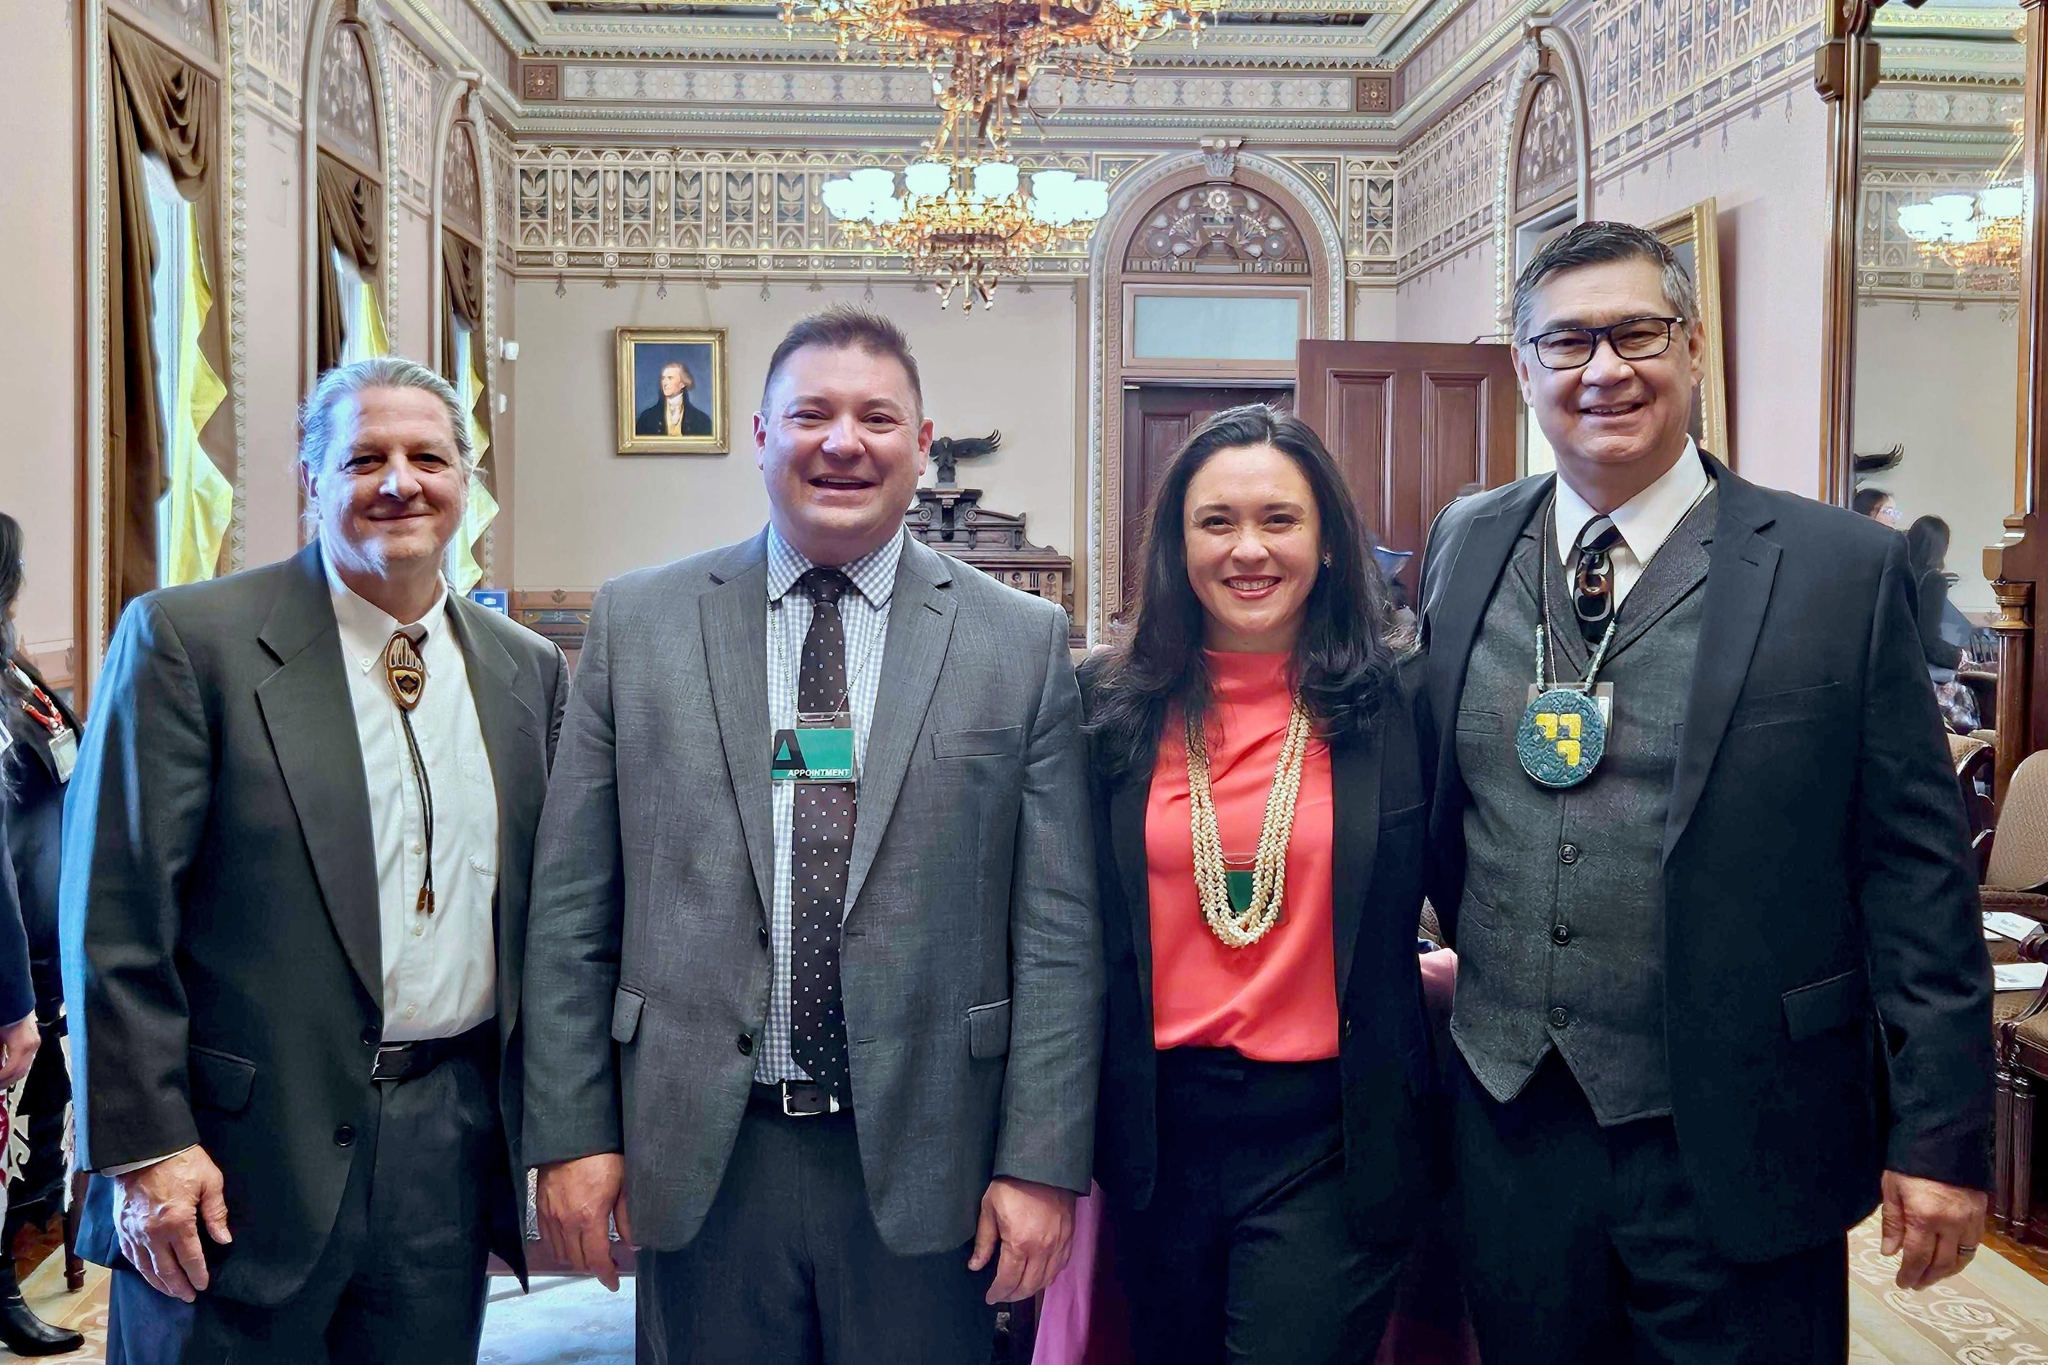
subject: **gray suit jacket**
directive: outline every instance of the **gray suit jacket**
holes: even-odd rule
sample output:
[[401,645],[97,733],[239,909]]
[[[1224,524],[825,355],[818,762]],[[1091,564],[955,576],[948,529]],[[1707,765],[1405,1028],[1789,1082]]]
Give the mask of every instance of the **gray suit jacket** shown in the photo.
[[[950,1251],[970,1239],[986,1182],[998,1174],[1084,1191],[1089,1181],[1104,998],[1079,710],[1064,613],[910,540],[897,573],[859,804],[841,963],[855,1119],[870,1205],[884,1241],[902,1255]],[[766,927],[773,864],[767,703],[765,538],[614,579],[595,599],[538,843],[528,955],[526,1159],[536,1165],[612,1150],[626,1153],[635,1236],[652,1248],[677,1249],[696,1236],[721,1181],[750,1092],[771,977]]]
[[[128,607],[111,645],[68,794],[59,911],[65,994],[71,1013],[78,1168],[105,1170],[202,1144],[224,1173],[232,1246],[208,1248],[218,1296],[272,1305],[302,1289],[330,1234],[354,1156],[353,1133],[373,1133],[379,1098],[369,1075],[382,1024],[382,942],[368,791],[335,616],[317,543],[291,559],[215,581],[150,593]],[[505,617],[450,598],[500,808],[497,973],[507,1160],[492,1206],[494,1251],[523,1266],[518,1220],[519,1025],[527,883],[549,760],[567,691],[562,652]],[[117,1249],[105,1181],[96,1176],[79,1241],[86,1256],[110,1265]]]

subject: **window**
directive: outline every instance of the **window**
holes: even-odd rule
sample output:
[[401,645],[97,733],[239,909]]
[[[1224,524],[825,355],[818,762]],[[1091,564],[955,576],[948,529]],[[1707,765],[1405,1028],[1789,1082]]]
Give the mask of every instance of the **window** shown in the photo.
[[1189,359],[1293,362],[1304,331],[1305,296],[1295,291],[1138,293],[1133,297],[1131,357],[1136,360],[1172,360]]

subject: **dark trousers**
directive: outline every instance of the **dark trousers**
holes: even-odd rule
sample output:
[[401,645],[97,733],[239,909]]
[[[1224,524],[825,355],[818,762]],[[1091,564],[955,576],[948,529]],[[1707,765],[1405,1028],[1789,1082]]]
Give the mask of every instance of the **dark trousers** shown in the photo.
[[1111,1205],[1118,1271],[1131,1305],[1133,1342],[1142,1365],[1207,1365],[1229,1361],[1297,1365],[1372,1361],[1389,1315],[1408,1247],[1368,1243],[1355,1235],[1346,1217],[1340,1083],[1336,1061],[1296,1064],[1254,1062],[1230,1051],[1185,1048],[1158,1055],[1158,1169],[1153,1196],[1143,1211]]
[[476,1360],[485,1304],[490,1205],[508,1178],[504,1133],[497,1106],[495,1024],[479,1029],[480,1041],[419,1076],[378,1085],[379,1105],[357,1136],[353,1165],[328,1244],[298,1293],[277,1306],[254,1306],[202,1293],[192,1305],[159,1293],[124,1262],[113,1270],[108,1365],[455,1365]]
[[971,1244],[933,1255],[900,1256],[883,1245],[869,1208],[851,1113],[791,1119],[758,1099],[749,1105],[707,1220],[693,1241],[677,1251],[641,1250],[637,1256],[637,1360],[647,1365],[988,1365],[994,1340],[995,1309],[983,1301],[995,1270],[968,1271]]
[[1503,1106],[1484,1091],[1461,1059],[1451,1062],[1460,1091],[1455,1106],[1460,1237],[1470,1308],[1486,1365],[1790,1365],[1846,1361],[1849,1346],[1846,1235],[1792,1256],[1762,1263],[1731,1262],[1709,1244],[1670,1118],[1656,1118],[1601,1128],[1565,1064],[1553,1053],[1520,1096]]

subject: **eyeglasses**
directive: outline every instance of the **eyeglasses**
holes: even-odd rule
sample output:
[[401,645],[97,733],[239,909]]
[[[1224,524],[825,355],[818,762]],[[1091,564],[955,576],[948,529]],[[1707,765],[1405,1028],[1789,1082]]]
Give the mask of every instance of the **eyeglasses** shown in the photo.
[[1553,370],[1578,369],[1590,363],[1604,337],[1618,358],[1627,361],[1650,359],[1666,352],[1670,344],[1673,326],[1686,321],[1678,317],[1636,317],[1625,319],[1604,328],[1562,328],[1539,334],[1527,340],[1543,367]]

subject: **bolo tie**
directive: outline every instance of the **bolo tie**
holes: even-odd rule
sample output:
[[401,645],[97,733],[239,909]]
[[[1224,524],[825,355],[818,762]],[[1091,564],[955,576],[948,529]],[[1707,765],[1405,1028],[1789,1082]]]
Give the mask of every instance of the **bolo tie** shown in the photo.
[[417,651],[415,639],[406,629],[392,634],[385,651],[385,666],[387,681],[399,709],[424,823],[425,867],[423,881],[416,900],[416,911],[431,916],[435,908],[433,865],[435,819],[431,785],[411,718],[423,695],[427,675],[424,661]]

